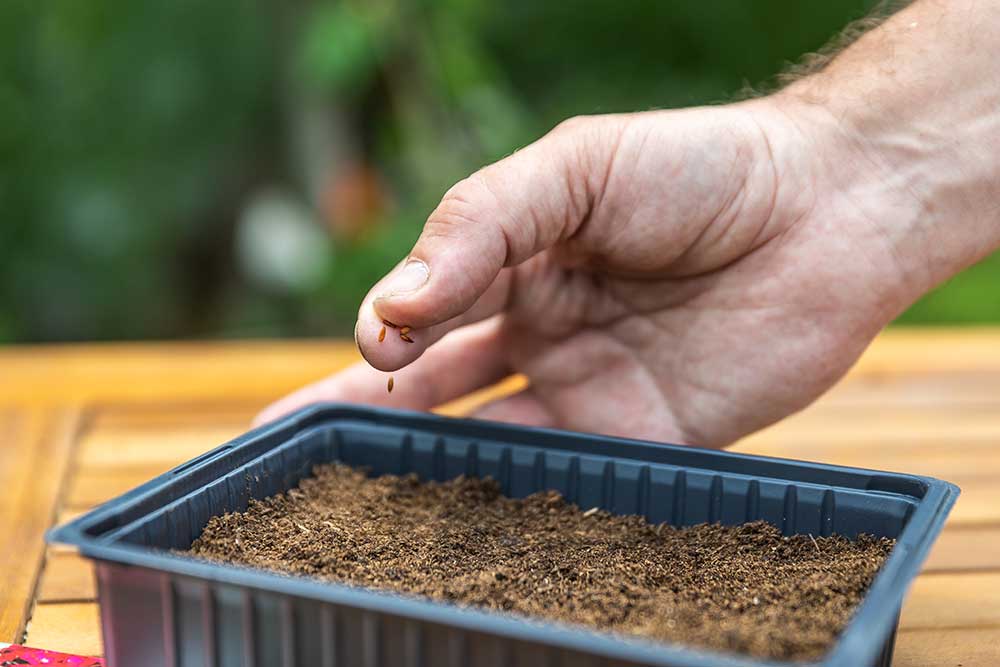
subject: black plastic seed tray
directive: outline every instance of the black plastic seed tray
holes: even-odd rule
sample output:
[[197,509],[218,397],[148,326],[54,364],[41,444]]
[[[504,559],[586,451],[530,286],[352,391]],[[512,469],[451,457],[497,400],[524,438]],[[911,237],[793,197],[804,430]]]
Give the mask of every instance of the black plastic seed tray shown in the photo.
[[583,508],[599,507],[617,514],[643,514],[649,521],[685,525],[716,521],[732,525],[763,518],[789,533],[856,535],[861,532],[897,538],[896,545],[839,641],[819,664],[828,667],[889,666],[902,599],[960,491],[954,485],[935,479],[714,451],[348,405],[313,406],[227,443],[50,532],[49,540],[77,546],[82,554],[95,560],[105,651],[112,667],[321,666],[329,667],[450,666],[596,667],[634,665],[681,667],[757,666],[785,664],[668,645],[314,580],[204,562],[166,551],[187,548],[213,515],[246,509],[250,498],[260,499],[294,487],[318,463],[334,461],[371,468],[373,474],[417,472],[424,479],[444,480],[460,475],[495,477],[506,494],[519,497],[544,489],[556,489]]

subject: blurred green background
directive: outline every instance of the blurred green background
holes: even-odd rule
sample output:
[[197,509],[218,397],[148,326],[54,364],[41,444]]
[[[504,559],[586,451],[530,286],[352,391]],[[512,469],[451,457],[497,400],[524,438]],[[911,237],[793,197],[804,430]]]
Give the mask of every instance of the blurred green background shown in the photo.
[[[269,2],[242,0],[51,0],[3,0],[0,17],[0,342],[66,340],[331,335],[350,334],[357,305],[366,288],[411,246],[427,213],[452,182],[539,136],[560,120],[578,114],[680,106],[725,100],[747,85],[759,85],[806,51],[814,50],[873,4],[862,0],[782,0],[671,2],[412,0]],[[980,295],[1000,282],[1000,263],[989,259],[923,300],[901,319],[906,323],[1000,321],[1000,299],[984,302]]]

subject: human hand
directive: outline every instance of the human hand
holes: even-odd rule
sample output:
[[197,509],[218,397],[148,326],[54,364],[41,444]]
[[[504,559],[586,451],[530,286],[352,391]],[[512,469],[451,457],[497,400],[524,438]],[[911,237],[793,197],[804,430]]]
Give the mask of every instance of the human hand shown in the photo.
[[[895,255],[894,237],[881,224],[886,212],[903,210],[906,194],[872,185],[880,179],[830,117],[792,99],[773,97],[729,106],[578,118],[562,124],[544,138],[452,187],[432,214],[410,256],[372,289],[360,308],[355,338],[368,364],[360,364],[287,397],[260,415],[263,422],[310,401],[335,400],[427,409],[519,371],[530,380],[528,389],[480,409],[478,417],[644,438],[720,446],[804,407],[841,377],[877,332],[914,297]],[[392,334],[377,342],[383,319],[413,327],[413,345]],[[374,370],[396,371],[395,393],[386,393],[386,376]]]

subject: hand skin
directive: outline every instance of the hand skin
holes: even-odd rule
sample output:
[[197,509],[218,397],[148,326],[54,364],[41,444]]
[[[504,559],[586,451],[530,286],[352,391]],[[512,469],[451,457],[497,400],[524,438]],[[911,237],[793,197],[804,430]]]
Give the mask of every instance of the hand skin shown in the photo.
[[[535,143],[453,186],[431,216],[409,257],[373,288],[360,308],[355,337],[366,361],[274,403],[257,418],[262,423],[317,399],[359,402],[424,410],[518,372],[530,378],[530,388],[482,408],[476,417],[705,446],[722,446],[809,405],[843,375],[879,331],[921,294],[998,246],[1000,75],[992,54],[1000,44],[998,2],[924,0],[914,4],[856,42],[821,71],[767,97],[725,106],[570,119]],[[412,326],[413,345],[392,334],[377,343],[382,318]],[[394,371],[396,390],[388,395],[385,374]]]

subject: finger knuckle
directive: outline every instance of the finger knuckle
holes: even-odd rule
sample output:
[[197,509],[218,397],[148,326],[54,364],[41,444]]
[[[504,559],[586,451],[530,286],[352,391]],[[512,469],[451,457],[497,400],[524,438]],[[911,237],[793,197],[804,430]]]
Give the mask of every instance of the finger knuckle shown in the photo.
[[553,134],[576,134],[586,129],[594,122],[591,116],[576,115],[563,120],[553,129]]
[[489,200],[493,195],[485,183],[483,175],[478,172],[457,183],[446,192],[441,201],[429,217],[425,227],[425,233],[438,236],[452,236],[459,227],[476,223],[485,207],[491,205]]

